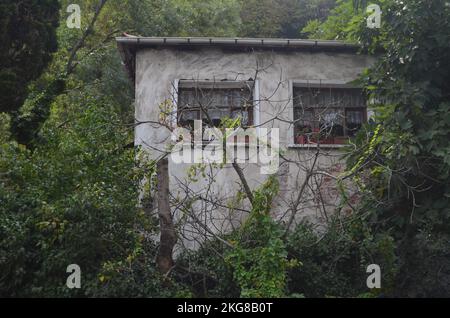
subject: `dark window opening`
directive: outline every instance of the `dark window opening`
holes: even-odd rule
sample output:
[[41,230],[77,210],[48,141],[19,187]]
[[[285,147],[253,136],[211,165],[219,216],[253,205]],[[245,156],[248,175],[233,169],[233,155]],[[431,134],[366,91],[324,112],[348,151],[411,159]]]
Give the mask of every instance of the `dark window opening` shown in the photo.
[[180,126],[193,128],[194,120],[202,120],[204,126],[220,127],[221,122],[225,118],[235,119],[240,118],[242,128],[253,125],[253,96],[249,85],[242,85],[242,87],[229,88],[199,87],[180,87],[178,91],[178,123]]
[[294,87],[294,135],[296,144],[342,144],[346,143],[349,137],[353,137],[367,120],[367,114],[366,101],[361,89],[355,88],[336,88],[298,87]]

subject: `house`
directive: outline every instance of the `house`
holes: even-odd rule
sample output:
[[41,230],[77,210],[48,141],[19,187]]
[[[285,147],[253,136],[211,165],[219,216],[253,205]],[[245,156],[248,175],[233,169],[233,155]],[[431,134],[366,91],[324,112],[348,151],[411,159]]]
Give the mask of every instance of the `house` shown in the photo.
[[[231,162],[199,165],[195,163],[195,147],[201,153],[211,136],[201,136],[191,151],[183,150],[183,154],[193,159],[192,163],[178,162],[169,154],[171,206],[178,222],[183,222],[184,242],[196,241],[199,236],[206,238],[217,233],[237,226],[249,210],[248,200],[239,200],[236,195],[258,187],[273,173],[280,182],[280,190],[274,203],[273,216],[288,223],[305,217],[318,222],[325,220],[341,201],[333,179],[343,170],[342,148],[368,118],[367,104],[360,88],[352,83],[365,69],[373,64],[374,58],[359,53],[357,46],[338,41],[316,41],[312,40],[237,38],[177,38],[127,37],[117,38],[118,47],[125,65],[135,85],[135,114],[136,118],[135,143],[145,148],[153,159],[161,158],[173,150],[181,134],[185,137],[182,142],[191,146],[191,140],[185,141],[206,128],[223,128],[224,118],[244,128],[255,128],[257,137],[261,138],[263,129],[269,142],[280,142],[276,160],[269,163],[272,168],[275,161],[276,169],[267,169],[267,164],[256,161],[247,162],[252,156],[248,134],[230,148],[239,149],[230,157],[243,156],[237,167]],[[263,143],[257,143],[257,151],[267,150]],[[172,133],[181,126],[181,132]]]

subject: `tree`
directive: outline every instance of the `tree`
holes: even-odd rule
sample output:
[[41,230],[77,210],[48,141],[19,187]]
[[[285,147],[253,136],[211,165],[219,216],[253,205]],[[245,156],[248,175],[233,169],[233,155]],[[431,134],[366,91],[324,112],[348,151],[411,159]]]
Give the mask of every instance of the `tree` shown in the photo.
[[56,31],[59,20],[59,1],[55,0],[35,1],[22,1],[4,0],[0,5],[0,96],[0,112],[16,112],[21,106],[27,95],[27,85],[32,81],[38,78],[51,59],[51,54],[57,50]]
[[315,19],[322,22],[328,15],[330,10],[335,6],[336,0],[267,0],[261,1],[251,0],[242,2],[242,6],[241,15],[242,23],[240,32],[242,36],[259,37],[274,37],[297,38],[303,36],[301,31],[308,21]]
[[393,0],[383,2],[382,28],[373,30],[366,28],[364,18],[347,30],[356,39],[372,52],[380,48],[384,51],[376,65],[365,74],[362,79],[376,114],[374,121],[356,140],[357,149],[349,159],[350,171],[358,171],[357,182],[361,185],[365,199],[360,211],[373,213],[372,226],[379,233],[388,233],[394,238],[399,273],[395,278],[395,288],[391,294],[399,296],[449,296],[450,262],[448,244],[450,229],[450,80],[450,7],[446,1],[411,0],[406,3]]
[[[449,237],[450,211],[450,83],[450,9],[445,1],[410,0],[407,4],[394,0],[380,0],[383,10],[382,29],[366,29],[363,0],[356,9],[353,0],[340,1],[330,17],[324,20],[335,1],[239,1],[131,0],[123,1],[87,0],[82,2],[83,21],[81,30],[68,30],[62,22],[57,32],[58,49],[49,63],[54,47],[50,44],[53,1],[41,1],[32,21],[10,13],[38,6],[37,1],[3,2],[0,7],[5,13],[2,23],[3,37],[10,36],[12,21],[24,21],[12,50],[2,48],[3,61],[9,62],[14,54],[26,63],[13,71],[14,76],[28,68],[33,75],[5,85],[20,93],[15,106],[0,109],[14,112],[22,105],[19,117],[0,114],[0,296],[133,296],[142,297],[189,296],[193,293],[209,296],[314,296],[357,296],[366,291],[364,264],[376,262],[383,270],[383,293],[388,296],[448,296],[450,283]],[[328,172],[328,168],[337,162],[333,155],[327,164],[318,159],[328,155],[320,146],[315,154],[282,159],[280,165],[293,164],[300,175],[282,214],[287,217],[287,224],[273,219],[270,211],[277,202],[277,175],[257,190],[250,189],[244,169],[237,163],[233,164],[240,190],[224,198],[212,190],[219,167],[205,164],[193,166],[185,180],[177,180],[181,192],[169,192],[166,161],[141,160],[145,155],[133,146],[134,117],[132,88],[120,63],[113,37],[122,32],[144,35],[199,35],[296,36],[303,25],[311,18],[318,19],[309,25],[312,37],[345,39],[361,43],[368,52],[378,52],[379,62],[361,78],[377,115],[353,141],[356,146],[350,149],[347,172]],[[337,182],[341,195],[335,216],[328,215],[321,188],[326,179]],[[328,227],[321,231],[297,222],[304,209],[316,204]],[[64,285],[67,264],[80,264],[83,275],[81,290],[68,290]],[[350,217],[341,217],[340,211],[347,208],[348,198],[346,183],[350,178],[358,185],[361,202],[351,207]],[[195,251],[179,248],[182,255],[174,260],[173,249],[176,238],[182,244],[185,233],[193,233],[200,250]],[[240,222],[223,219],[218,227],[209,221],[219,210],[244,216]],[[271,121],[281,120],[288,124],[285,113],[288,100],[274,103]],[[240,120],[224,118],[222,128],[244,126]],[[34,41],[30,24],[35,26],[46,41]],[[145,198],[143,207],[137,204],[143,187],[153,198]],[[252,78],[256,79],[265,65],[258,65]],[[200,189],[193,185],[201,179],[208,185]],[[2,77],[13,69],[2,65]],[[9,131],[11,121],[16,133],[11,137]],[[18,50],[25,44],[34,51]],[[25,133],[17,140],[17,130]],[[152,240],[160,234],[160,241]]]
[[356,41],[351,36],[351,34],[348,29],[352,21],[360,21],[362,16],[362,10],[356,10],[352,1],[346,0],[337,0],[337,6],[330,11],[330,15],[323,21],[316,19],[311,19],[305,26],[302,31],[307,37],[313,39],[336,40],[343,40]]
[[[133,296],[142,297],[170,295],[185,291],[169,279],[163,279],[156,269],[157,245],[151,238],[158,232],[157,218],[147,214],[138,204],[141,181],[156,169],[151,161],[142,165],[136,159],[140,153],[133,145],[133,127],[134,122],[132,86],[120,62],[114,37],[124,31],[133,33],[135,25],[140,25],[142,34],[174,34],[174,29],[169,29],[168,17],[173,9],[162,5],[159,11],[151,7],[158,1],[137,1],[111,2],[104,0],[88,0],[81,3],[83,17],[81,30],[66,28],[64,16],[57,31],[58,49],[44,73],[30,85],[30,91],[18,117],[12,121],[14,136],[9,136],[10,117],[0,113],[0,265],[3,274],[0,283],[0,296]],[[81,290],[68,290],[64,285],[67,264],[79,264],[83,274]],[[179,17],[190,20],[202,32],[208,32],[207,27],[186,3],[186,9]],[[133,16],[126,10],[145,5]],[[149,23],[146,12],[156,12]],[[214,7],[207,7],[206,13],[213,14]],[[63,8],[71,1],[62,1]]]
[[94,27],[107,0],[100,0],[97,4],[90,22],[87,27],[78,39],[72,43],[72,46],[62,60],[56,59],[53,65],[55,74],[47,75],[40,85],[36,86],[33,92],[31,92],[26,104],[20,109],[20,113],[13,122],[13,130],[16,140],[21,144],[27,145],[28,147],[35,146],[41,128],[50,115],[51,107],[52,103],[59,95],[63,93],[70,76],[78,66],[77,56],[80,50],[84,49],[87,44],[88,37],[94,32]]

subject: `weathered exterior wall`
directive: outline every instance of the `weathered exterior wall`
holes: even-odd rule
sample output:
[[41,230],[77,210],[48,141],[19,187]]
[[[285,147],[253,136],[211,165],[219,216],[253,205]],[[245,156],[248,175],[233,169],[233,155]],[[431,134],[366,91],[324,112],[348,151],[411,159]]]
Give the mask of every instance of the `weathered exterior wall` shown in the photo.
[[[288,122],[293,120],[293,114],[291,96],[292,92],[291,83],[297,80],[324,80],[349,82],[357,78],[360,73],[374,62],[370,57],[348,53],[324,52],[289,52],[264,50],[250,53],[227,51],[216,48],[201,48],[189,50],[170,48],[139,50],[136,59],[136,118],[138,122],[158,121],[160,116],[159,105],[173,96],[173,82],[178,79],[208,80],[241,80],[258,79],[261,124],[267,121],[266,127],[279,127],[281,147],[286,149],[286,157],[301,161],[303,165],[313,160],[316,149],[302,149],[288,146],[293,143],[293,128]],[[304,178],[304,169],[295,164],[284,163],[279,172],[281,191],[274,210],[274,217],[286,217],[289,213],[290,201],[294,201]],[[170,138],[170,131],[156,124],[139,124],[136,129],[135,140],[137,144],[149,149],[150,153],[156,157],[160,155],[156,149],[164,150],[164,145]],[[225,165],[224,169],[217,171],[216,181],[210,190],[225,198],[236,192],[238,178],[231,165]],[[190,165],[186,164],[175,164],[171,162],[169,167],[171,176],[171,191],[174,195],[181,194],[177,180],[187,180],[186,172]],[[254,164],[241,165],[252,188],[259,186],[268,176],[261,175],[258,165]],[[329,149],[330,156],[321,156],[319,160],[321,169],[327,170],[339,163],[339,150]],[[312,198],[310,206],[303,204],[301,214],[320,220],[323,216],[318,212]],[[193,191],[205,191],[205,182],[200,181],[189,186]],[[216,219],[228,219],[233,224],[235,216],[231,217],[218,209]],[[328,200],[330,205],[336,204],[333,190],[331,186]],[[282,120],[269,121],[276,116]]]

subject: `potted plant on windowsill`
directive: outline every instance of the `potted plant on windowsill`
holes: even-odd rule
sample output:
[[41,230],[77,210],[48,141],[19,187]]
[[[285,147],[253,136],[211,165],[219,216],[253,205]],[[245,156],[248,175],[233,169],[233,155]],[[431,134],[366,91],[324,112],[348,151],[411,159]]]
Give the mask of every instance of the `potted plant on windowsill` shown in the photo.
[[322,130],[322,132],[319,128],[315,128],[313,131],[312,140],[314,143],[323,145],[327,145],[334,144],[334,137],[328,132]]
[[320,140],[320,144],[325,145],[330,145],[334,144],[334,138],[331,136],[326,136],[325,138],[321,138]]
[[313,127],[312,132],[310,135],[310,143],[317,144],[321,138],[320,129],[318,128],[314,128]]
[[297,134],[295,138],[295,143],[301,145],[308,144],[310,143],[308,135],[309,134],[311,133],[311,129],[309,128],[302,128]]
[[303,135],[298,135],[296,138],[296,144],[300,144],[301,145],[309,143],[307,142],[307,138],[306,136],[302,134]]

